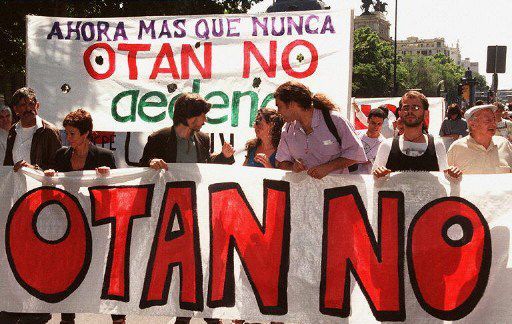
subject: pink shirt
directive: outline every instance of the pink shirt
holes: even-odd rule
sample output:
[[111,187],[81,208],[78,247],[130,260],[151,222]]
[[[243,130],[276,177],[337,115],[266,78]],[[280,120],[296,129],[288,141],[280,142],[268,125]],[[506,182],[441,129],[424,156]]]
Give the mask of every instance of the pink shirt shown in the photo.
[[[307,136],[298,121],[285,124],[277,151],[276,160],[280,162],[287,161],[292,162],[299,159],[303,160],[307,168],[314,167],[341,157],[357,161],[359,163],[363,163],[367,161],[363,146],[360,140],[357,136],[353,127],[338,111],[331,111],[330,114],[341,140],[341,147],[338,143],[336,139],[329,130],[325,122],[321,110],[314,109],[312,120],[312,127],[313,131]],[[337,174],[344,173],[348,173],[348,169],[346,168],[332,172]]]

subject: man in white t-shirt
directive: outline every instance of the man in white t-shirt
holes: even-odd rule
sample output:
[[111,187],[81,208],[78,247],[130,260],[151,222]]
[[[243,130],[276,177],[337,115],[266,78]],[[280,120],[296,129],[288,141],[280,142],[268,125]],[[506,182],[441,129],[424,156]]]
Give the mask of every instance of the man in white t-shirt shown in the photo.
[[36,97],[35,91],[30,88],[24,87],[19,89],[14,93],[12,101],[13,108],[20,120],[10,128],[4,160],[4,165],[13,165],[15,171],[22,167],[49,169],[53,167],[53,160],[55,152],[61,147],[61,141],[59,131],[55,126],[39,117],[38,112],[40,105]]
[[380,144],[385,139],[380,130],[383,128],[383,123],[387,116],[383,110],[379,108],[374,108],[369,112],[368,119],[368,130],[357,130],[356,133],[362,143],[368,161],[365,163],[353,165],[358,167],[353,172],[349,166],[350,172],[356,174],[371,174],[373,163],[376,157]]
[[428,100],[422,93],[415,91],[409,91],[402,98],[401,103],[400,116],[404,124],[404,133],[396,138],[388,139],[381,143],[373,167],[373,174],[378,178],[383,177],[392,172],[399,171],[445,171],[450,177],[457,178],[462,174],[459,169],[452,167],[448,167],[445,148],[442,141],[422,132],[422,126],[424,121],[428,115]]

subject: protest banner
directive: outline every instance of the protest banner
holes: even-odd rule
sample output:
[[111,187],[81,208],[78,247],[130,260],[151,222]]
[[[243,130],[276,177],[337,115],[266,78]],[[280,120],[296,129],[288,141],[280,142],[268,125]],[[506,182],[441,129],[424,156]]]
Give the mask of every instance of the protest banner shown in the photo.
[[[429,107],[429,114],[428,123],[429,133],[438,136],[442,122],[445,116],[445,100],[441,97],[428,97]],[[367,116],[371,109],[376,108],[382,105],[386,105],[391,111],[395,112],[399,104],[401,97],[396,97],[392,98],[355,98],[354,100],[360,107],[363,113]],[[354,115],[352,111],[351,115],[356,129],[365,129],[366,127]]]
[[139,131],[150,132],[172,124],[173,104],[181,92],[197,92],[214,105],[203,131],[238,133],[249,130],[253,123],[258,109],[267,105],[274,106],[272,93],[279,84],[295,79],[307,85],[315,92],[324,92],[345,111],[350,96],[352,67],[351,60],[353,10],[243,15],[105,18],[83,19],[27,16],[27,84],[35,89],[45,109],[41,109],[42,117],[58,126],[69,111],[82,107],[91,112],[97,131]]
[[8,168],[0,168],[1,226],[0,261],[1,309],[9,311],[38,312],[80,312],[209,317],[302,323],[338,323],[343,317],[348,322],[404,321],[411,323],[427,323],[457,320],[464,323],[505,322],[512,314],[510,261],[511,187],[506,185],[511,175],[464,175],[461,182],[450,182],[440,173],[397,173],[385,181],[374,181],[372,176],[350,175],[328,176],[320,181],[306,175],[267,169],[214,165],[174,164],[168,173],[139,168],[113,170],[108,177],[96,178],[94,172],[71,172],[49,179],[32,170],[14,173]]

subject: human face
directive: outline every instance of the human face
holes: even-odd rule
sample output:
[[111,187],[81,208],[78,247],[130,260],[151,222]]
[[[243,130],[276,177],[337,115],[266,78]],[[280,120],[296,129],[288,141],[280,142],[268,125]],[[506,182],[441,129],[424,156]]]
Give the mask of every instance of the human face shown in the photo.
[[491,109],[484,109],[477,112],[470,118],[469,123],[471,130],[472,136],[479,137],[490,138],[495,135],[496,129],[496,120],[495,115]]
[[80,131],[75,127],[71,126],[67,125],[69,126],[65,126],[66,138],[70,146],[75,149],[81,146],[81,145],[88,144],[88,139],[87,139],[89,132],[83,133],[85,134],[80,134]]
[[206,117],[205,113],[195,117],[189,118],[187,119],[187,123],[189,128],[194,131],[200,131],[200,130],[205,123],[206,121]]
[[294,118],[294,116],[292,108],[292,103],[294,102],[287,103],[277,98],[275,100],[278,108],[278,112],[283,118],[285,122],[292,122],[296,120],[296,118]]
[[272,126],[271,123],[267,122],[262,114],[258,114],[255,120],[254,127],[256,135],[257,138],[262,139],[266,138],[270,135],[270,131]]
[[8,111],[4,109],[5,110],[0,111],[0,128],[6,130],[7,132],[10,128],[12,124],[12,118]]
[[368,132],[372,134],[376,134],[380,133],[383,125],[383,118],[377,117],[371,117],[368,121]]
[[39,103],[35,99],[23,98],[14,106],[14,111],[18,116],[20,118],[20,122],[23,127],[29,127],[34,126],[36,122],[36,118],[38,111],[39,107]]
[[421,125],[425,119],[428,114],[428,111],[424,109],[420,99],[418,98],[410,98],[406,97],[402,99],[402,107],[400,111],[400,117],[402,118],[403,122],[406,127],[417,127]]

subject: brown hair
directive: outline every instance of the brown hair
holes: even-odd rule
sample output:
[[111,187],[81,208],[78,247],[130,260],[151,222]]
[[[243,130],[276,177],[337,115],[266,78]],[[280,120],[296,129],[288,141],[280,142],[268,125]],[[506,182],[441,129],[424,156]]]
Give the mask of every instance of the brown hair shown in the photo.
[[16,90],[12,97],[11,102],[12,106],[17,106],[22,99],[28,99],[37,102],[36,94],[34,90],[31,88],[27,87],[23,87],[17,90]]
[[[275,109],[269,108],[261,108],[258,113],[265,121],[271,125],[270,133],[271,139],[272,144],[275,149],[278,147],[284,122],[283,118],[279,115]],[[256,148],[261,144],[261,139],[256,138],[249,140],[246,144],[246,151],[251,149]]]
[[[403,100],[405,98],[411,98],[418,99],[421,101],[423,108],[423,109],[428,110],[429,106],[428,100],[427,99],[425,95],[417,91],[413,90],[407,92],[403,95],[401,100]],[[401,108],[401,103],[400,106]]]
[[448,111],[447,113],[448,117],[452,115],[457,115],[457,119],[461,119],[462,117],[462,112],[458,104],[457,103],[453,103],[448,106]]
[[173,123],[175,125],[182,124],[187,126],[187,119],[199,116],[204,113],[204,114],[208,113],[212,105],[209,103],[199,95],[195,93],[183,93],[176,101],[174,106]]
[[322,110],[337,110],[335,105],[326,95],[319,93],[313,95],[309,88],[305,85],[299,82],[295,81],[289,81],[282,84],[276,89],[274,93],[274,97],[286,103],[295,102],[304,109],[307,110],[311,109],[311,107]]
[[88,112],[80,108],[75,111],[68,113],[65,117],[63,123],[63,127],[69,126],[74,127],[78,129],[81,135],[82,135],[89,131],[89,138],[91,138],[92,134],[93,125],[92,118],[89,112]]

